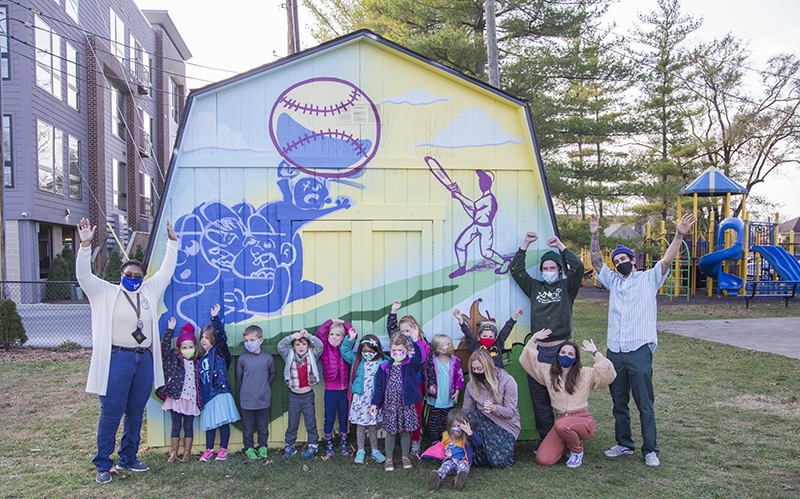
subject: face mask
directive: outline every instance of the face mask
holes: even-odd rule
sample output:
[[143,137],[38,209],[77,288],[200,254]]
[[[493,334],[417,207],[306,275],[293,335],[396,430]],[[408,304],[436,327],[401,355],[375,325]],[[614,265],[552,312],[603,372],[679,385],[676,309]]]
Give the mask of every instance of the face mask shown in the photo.
[[243,343],[248,352],[253,353],[260,347],[260,343],[257,341],[248,341]]
[[629,261],[621,263],[615,267],[623,276],[628,276],[631,272],[633,267],[633,263]]
[[564,355],[558,355],[558,359],[559,363],[563,368],[567,368],[572,366],[576,361],[576,358],[571,357]]
[[137,291],[143,282],[143,278],[134,278],[123,276],[121,282],[122,287],[128,291]]
[[391,357],[394,361],[399,362],[403,361],[406,357],[406,352],[400,353],[391,352]]
[[454,347],[451,345],[450,345],[443,351],[439,353],[441,353],[448,356],[452,356],[454,352]]
[[549,284],[551,284],[558,280],[559,276],[559,272],[542,272],[542,276],[545,281]]
[[479,341],[481,345],[487,349],[489,349],[493,346],[495,342],[495,338],[480,338]]
[[450,429],[450,433],[453,437],[457,437],[461,435],[462,431],[462,429],[457,427],[453,427],[451,428]]
[[371,352],[363,351],[362,354],[363,359],[368,362],[373,360],[376,356],[376,352]]
[[340,337],[334,338],[329,336],[328,341],[331,346],[335,348],[340,346],[343,340],[344,339]]
[[194,347],[190,348],[181,349],[180,351],[181,355],[187,360],[191,360],[194,356],[196,351]]
[[486,377],[485,373],[480,373],[472,372],[472,376],[476,379],[475,380],[481,383],[485,382],[486,378]]

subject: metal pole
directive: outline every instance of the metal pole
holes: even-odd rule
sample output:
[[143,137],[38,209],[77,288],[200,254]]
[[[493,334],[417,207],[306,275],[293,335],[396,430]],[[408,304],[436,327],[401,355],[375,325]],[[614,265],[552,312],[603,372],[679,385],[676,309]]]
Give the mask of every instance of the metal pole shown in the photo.
[[494,0],[485,0],[487,43],[489,74],[489,81],[490,85],[499,88],[499,78],[498,55],[496,35],[495,5]]

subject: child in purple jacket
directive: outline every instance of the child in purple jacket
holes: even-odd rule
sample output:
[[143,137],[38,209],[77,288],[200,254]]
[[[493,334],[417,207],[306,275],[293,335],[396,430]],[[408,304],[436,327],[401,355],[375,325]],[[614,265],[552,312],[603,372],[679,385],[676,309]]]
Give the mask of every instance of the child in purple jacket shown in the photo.
[[323,377],[325,381],[324,410],[325,417],[323,428],[327,446],[326,455],[330,457],[334,455],[333,439],[333,428],[338,413],[341,442],[341,453],[344,457],[349,455],[347,447],[349,400],[348,399],[349,377],[351,365],[344,360],[340,351],[341,346],[347,332],[355,330],[351,324],[340,319],[331,319],[322,324],[315,335],[323,343],[323,350],[320,359],[322,363]]

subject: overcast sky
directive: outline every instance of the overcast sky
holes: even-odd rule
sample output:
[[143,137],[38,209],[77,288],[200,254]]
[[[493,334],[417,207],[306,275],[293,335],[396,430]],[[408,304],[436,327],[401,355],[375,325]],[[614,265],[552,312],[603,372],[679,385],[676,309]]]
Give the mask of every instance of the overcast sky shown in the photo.
[[[197,88],[271,62],[286,54],[286,11],[280,0],[235,0],[221,4],[217,1],[203,0],[135,0],[141,9],[167,10],[193,55],[187,66],[190,88]],[[695,32],[692,42],[710,41],[731,32],[737,37],[749,40],[752,53],[751,67],[763,68],[769,57],[781,52],[798,53],[800,41],[800,0],[760,0],[755,8],[753,0],[683,0],[683,10],[703,20],[703,26]],[[752,194],[768,194],[782,203],[779,212],[783,220],[800,215],[800,202],[796,194],[796,186],[800,186],[800,167],[794,166],[792,175],[776,176],[764,185],[757,186]],[[605,19],[608,23],[616,21],[615,33],[626,34],[636,20],[636,13],[650,11],[656,8],[656,0],[621,0],[611,7]],[[301,44],[304,49],[317,43],[304,28],[301,32]],[[304,27],[313,21],[301,6],[299,23]]]

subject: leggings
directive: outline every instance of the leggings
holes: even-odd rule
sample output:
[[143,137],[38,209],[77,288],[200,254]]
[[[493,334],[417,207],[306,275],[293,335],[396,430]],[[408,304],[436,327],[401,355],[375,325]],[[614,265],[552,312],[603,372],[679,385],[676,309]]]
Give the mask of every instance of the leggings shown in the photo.
[[452,407],[444,408],[436,408],[432,407],[430,413],[430,419],[429,428],[432,444],[441,441],[444,431],[449,430],[446,428],[447,418]]
[[[419,423],[419,427],[413,431],[412,436],[412,440],[416,441],[420,441],[421,439],[423,425],[422,414],[423,402],[422,400],[414,404],[415,409]],[[421,382],[418,384],[420,392],[423,398],[423,400],[426,395],[425,384]]]
[[[218,428],[220,432],[220,448],[224,448],[227,449],[229,441],[230,435],[230,425],[226,423]],[[213,450],[216,432],[217,429],[214,429],[206,431],[206,449]]]
[[[401,442],[402,458],[409,458],[410,453],[411,432],[400,432]],[[390,460],[393,459],[393,455],[396,439],[396,434],[387,433],[385,440],[385,452],[386,458]]]
[[367,426],[357,425],[356,433],[357,435],[357,446],[359,451],[364,450],[367,431],[369,432],[369,438],[372,450],[378,450],[377,425]]
[[183,426],[184,434],[184,438],[193,438],[193,426],[194,416],[181,414],[171,410],[170,411],[172,423],[171,438],[179,438],[180,434],[181,426]]

